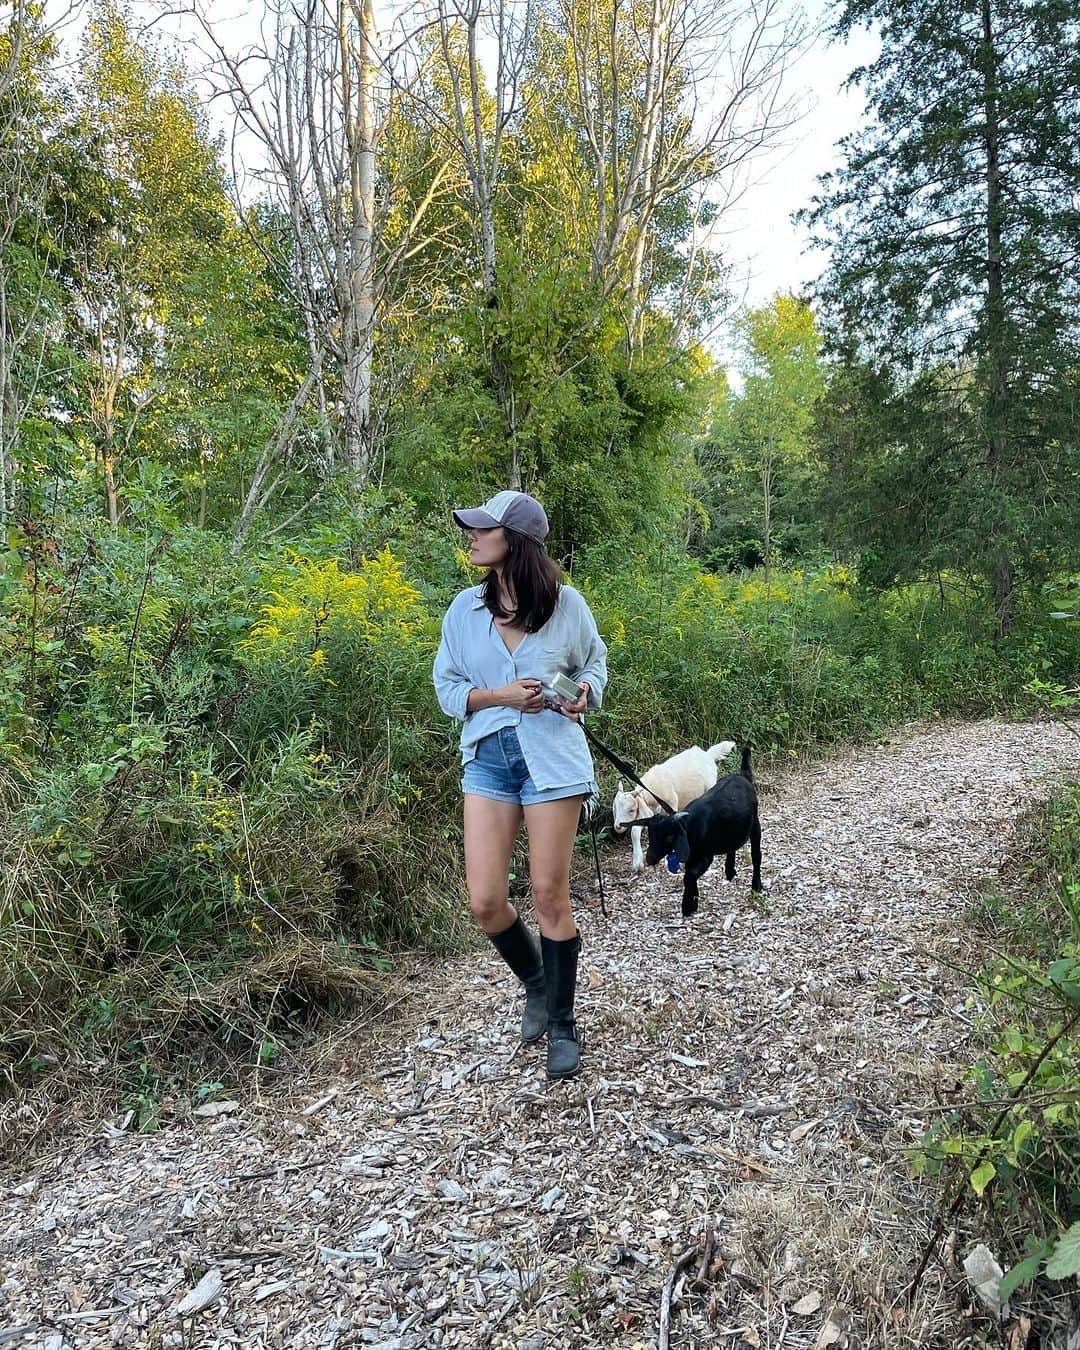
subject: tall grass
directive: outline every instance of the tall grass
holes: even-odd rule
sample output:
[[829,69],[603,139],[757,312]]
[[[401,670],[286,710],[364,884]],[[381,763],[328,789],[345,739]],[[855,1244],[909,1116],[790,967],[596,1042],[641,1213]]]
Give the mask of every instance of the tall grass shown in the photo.
[[[367,995],[392,953],[406,946],[452,947],[463,936],[456,731],[437,708],[429,677],[442,609],[471,576],[453,535],[390,512],[325,530],[295,549],[233,557],[220,538],[193,530],[141,539],[113,532],[40,541],[27,566],[0,574],[1,844],[6,864],[0,887],[0,1034],[6,1083],[19,1091],[75,1047],[102,1048],[144,1077],[166,1061],[180,1074],[193,1045],[261,1058],[278,1032],[287,1040],[305,1008],[343,1005]],[[1079,664],[1077,634],[1031,610],[1004,644],[989,640],[990,619],[970,596],[944,585],[878,598],[860,595],[855,576],[837,564],[762,580],[701,574],[688,560],[635,560],[595,550],[578,559],[573,579],[590,599],[609,645],[611,683],[599,729],[640,764],[694,740],[749,739],[762,759],[801,752],[818,743],[863,737],[914,714],[1026,711]]]

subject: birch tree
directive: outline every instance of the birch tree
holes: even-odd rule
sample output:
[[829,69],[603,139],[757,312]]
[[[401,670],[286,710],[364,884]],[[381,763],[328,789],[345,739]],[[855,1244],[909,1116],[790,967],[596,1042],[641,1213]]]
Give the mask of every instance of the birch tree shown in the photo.
[[784,77],[789,61],[807,36],[799,11],[783,9],[778,0],[764,0],[748,6],[699,0],[557,0],[553,32],[563,45],[561,89],[550,80],[543,99],[548,110],[561,110],[570,144],[587,171],[579,180],[577,205],[590,228],[591,267],[606,292],[624,295],[631,341],[640,342],[642,317],[655,289],[649,263],[665,208],[679,198],[704,191],[712,219],[740,192],[753,158],[791,126],[795,112],[784,96]]
[[[216,82],[234,106],[238,126],[257,139],[265,159],[250,170],[269,200],[290,221],[291,251],[285,262],[290,286],[303,316],[314,378],[309,387],[318,399],[324,424],[338,433],[327,440],[328,470],[341,461],[358,489],[370,481],[375,465],[372,401],[374,353],[381,306],[399,265],[423,246],[422,221],[441,184],[443,171],[435,172],[426,191],[388,239],[384,226],[397,198],[396,184],[380,179],[379,160],[383,132],[408,85],[407,63],[400,59],[409,47],[398,34],[387,47],[377,28],[373,0],[305,0],[297,7],[279,5],[271,11],[261,43],[240,54],[231,53],[220,37],[208,9],[192,9],[214,53]],[[324,365],[337,370],[337,390],[328,390],[323,381]]]

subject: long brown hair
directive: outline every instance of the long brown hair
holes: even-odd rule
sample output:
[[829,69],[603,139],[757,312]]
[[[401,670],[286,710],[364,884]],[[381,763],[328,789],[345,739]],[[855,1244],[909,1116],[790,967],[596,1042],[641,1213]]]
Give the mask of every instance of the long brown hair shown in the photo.
[[493,568],[488,572],[482,584],[482,600],[495,618],[519,622],[529,634],[536,632],[546,624],[555,610],[561,579],[561,570],[541,544],[529,537],[503,526],[508,549],[504,567],[509,585],[516,602],[514,610],[505,610],[501,604],[498,572]]

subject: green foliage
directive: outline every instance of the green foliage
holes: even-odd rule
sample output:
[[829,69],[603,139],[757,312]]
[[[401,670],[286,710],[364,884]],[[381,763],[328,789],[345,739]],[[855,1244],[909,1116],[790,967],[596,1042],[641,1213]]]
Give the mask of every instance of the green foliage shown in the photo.
[[972,1194],[988,1206],[1011,1242],[1021,1247],[1002,1283],[1003,1298],[1011,1297],[1043,1273],[1051,1281],[1077,1273],[1080,1224],[1080,787],[1072,786],[1052,801],[1033,841],[1035,856],[1035,892],[1019,909],[1002,897],[992,897],[987,913],[1006,949],[1003,957],[976,979],[976,999],[984,1011],[982,1031],[987,1051],[969,1073],[976,1097],[985,1104],[976,1111],[959,1111],[929,1131],[915,1160],[915,1171],[935,1174],[949,1166],[965,1170]]
[[[392,332],[396,358],[410,367],[417,396],[401,412],[388,441],[387,464],[392,481],[407,485],[417,503],[434,510],[486,495],[509,476],[509,444],[515,445],[524,484],[544,501],[551,521],[553,546],[566,552],[597,537],[629,541],[647,530],[674,526],[679,514],[681,482],[690,463],[690,441],[703,407],[708,361],[697,348],[677,349],[667,322],[653,319],[632,359],[626,351],[625,333],[585,267],[559,257],[522,259],[513,252],[499,259],[505,288],[497,314],[481,306],[458,310],[420,331]],[[498,341],[501,369],[514,388],[515,424],[513,438],[508,437],[486,355],[492,342]]]
[[872,735],[906,717],[1030,707],[1032,680],[1063,681],[1075,658],[1076,633],[1053,627],[1038,610],[1024,614],[1007,644],[992,641],[992,621],[964,589],[917,586],[880,596],[862,594],[854,571],[836,563],[779,574],[771,585],[757,574],[741,578],[703,573],[673,550],[637,551],[629,569],[616,550],[593,548],[580,559],[576,574],[599,618],[618,677],[616,716],[624,730],[614,738],[640,747],[639,758],[666,754],[694,726],[697,736],[750,740],[760,755],[795,754],[820,743]]
[[[0,684],[10,712],[0,765],[5,804],[2,844],[9,867],[0,930],[4,973],[0,1001],[8,1028],[34,1023],[30,1010],[51,1007],[54,1033],[121,1042],[121,1061],[146,1054],[139,1028],[192,995],[200,1006],[230,973],[248,968],[259,989],[285,987],[308,965],[301,1005],[316,1011],[331,990],[383,965],[383,953],[402,944],[447,945],[461,929],[448,878],[454,865],[447,800],[456,793],[456,770],[431,688],[432,620],[387,551],[347,576],[335,564],[287,555],[263,565],[255,555],[235,559],[214,534],[181,529],[171,536],[138,540],[106,532],[91,540],[18,541],[30,561],[5,568],[0,606]],[[260,1057],[271,1027],[255,1021],[245,1042],[249,1056]],[[149,990],[140,989],[146,971],[158,972]],[[23,1037],[10,1042],[21,1064]]]
[[[811,219],[833,252],[819,289],[842,365],[840,400],[880,388],[887,401],[860,400],[852,425],[835,424],[831,457],[869,518],[882,500],[891,504],[871,530],[887,576],[911,579],[936,566],[961,567],[984,578],[992,587],[1002,632],[1009,627],[1016,584],[1071,564],[1077,549],[1077,420],[1075,382],[1080,297],[1072,280],[1077,231],[1074,203],[1080,179],[1078,21],[1076,2],[990,0],[980,6],[943,6],[931,0],[847,0],[837,26],[840,34],[865,24],[882,36],[879,57],[852,77],[867,96],[869,116],[843,143],[843,167],[825,179]],[[845,464],[845,440],[856,439],[862,463]]]
[[810,487],[817,473],[818,445],[814,432],[815,409],[822,393],[824,370],[819,358],[821,342],[810,306],[793,296],[780,294],[766,307],[748,311],[739,322],[741,393],[725,390],[711,433],[697,456],[706,479],[704,498],[718,516],[699,548],[719,566],[764,564],[767,573],[771,570],[779,535],[780,554],[802,554],[814,533],[797,530],[797,523],[808,522],[807,508],[817,494]]

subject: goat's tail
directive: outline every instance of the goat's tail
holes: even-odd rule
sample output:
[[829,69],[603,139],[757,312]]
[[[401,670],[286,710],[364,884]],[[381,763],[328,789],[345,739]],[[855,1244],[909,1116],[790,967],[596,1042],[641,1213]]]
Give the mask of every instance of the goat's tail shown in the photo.
[[740,773],[749,778],[752,778],[751,763],[751,748],[749,743],[745,743],[742,747]]
[[710,746],[706,752],[711,759],[718,763],[729,755],[736,747],[735,742],[728,740]]

